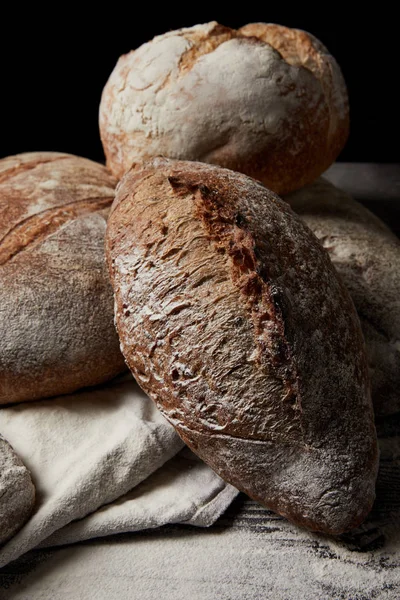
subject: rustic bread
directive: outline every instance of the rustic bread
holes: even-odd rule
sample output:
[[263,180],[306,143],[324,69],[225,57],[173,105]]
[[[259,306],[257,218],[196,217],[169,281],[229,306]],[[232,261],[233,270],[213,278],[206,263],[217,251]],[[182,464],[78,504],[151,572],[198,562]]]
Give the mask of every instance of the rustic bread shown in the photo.
[[372,506],[377,468],[377,446],[363,337],[352,301],[318,240],[283,201],[259,183],[243,175],[211,165],[156,159],[135,170],[131,170],[120,183],[107,226],[106,249],[115,295],[116,322],[123,353],[138,382],[174,426],[183,440],[225,480],[298,524],[329,533],[338,533],[360,524]]
[[113,298],[104,258],[104,239],[107,215],[114,196],[115,180],[102,165],[71,155],[55,153],[29,153],[0,159],[0,404],[28,400],[71,392],[81,387],[101,383],[125,369],[113,320]]
[[22,527],[29,517],[32,512],[35,501],[35,488],[32,481],[30,473],[21,460],[14,451],[10,444],[0,435],[0,545],[11,537]]
[[322,178],[285,198],[319,239],[328,252],[333,263],[343,280],[353,300],[359,316],[366,343],[370,370],[374,408],[377,416],[400,411],[400,241],[381,220],[347,194]]
[[341,72],[335,60],[317,39],[306,32],[275,25],[253,24],[236,30],[212,22],[166,33],[120,58],[104,89],[100,107],[100,131],[108,167],[119,178],[135,163],[158,155],[217,164],[253,176],[278,193],[286,193],[314,180],[334,161],[347,139],[349,123],[347,92]]

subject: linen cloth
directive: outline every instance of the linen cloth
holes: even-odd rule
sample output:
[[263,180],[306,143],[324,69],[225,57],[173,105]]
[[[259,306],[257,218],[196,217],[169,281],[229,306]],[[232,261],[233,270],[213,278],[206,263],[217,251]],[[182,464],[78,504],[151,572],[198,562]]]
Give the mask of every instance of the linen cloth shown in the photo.
[[186,522],[200,526],[207,526],[214,522],[238,493],[236,489],[225,483],[208,467],[187,449],[175,456],[185,446],[175,431],[130,376],[107,385],[65,396],[29,403],[21,403],[0,409],[0,431],[11,444],[31,472],[36,489],[36,504],[34,513],[24,527],[0,549],[0,568],[34,547],[64,544],[95,537],[159,526],[167,523]]

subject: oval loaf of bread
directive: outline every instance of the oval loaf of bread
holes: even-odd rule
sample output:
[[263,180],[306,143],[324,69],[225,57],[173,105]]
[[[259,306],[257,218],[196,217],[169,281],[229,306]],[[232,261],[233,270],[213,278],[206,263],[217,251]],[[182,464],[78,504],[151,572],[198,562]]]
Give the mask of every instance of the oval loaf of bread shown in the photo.
[[30,473],[12,447],[0,434],[0,544],[2,544],[14,535],[24,524],[31,514],[34,507],[35,499],[35,488]]
[[116,375],[125,368],[113,322],[113,299],[104,257],[104,240],[108,211],[114,197],[115,180],[101,164],[66,154],[38,152],[18,155],[0,160],[0,404],[34,399],[71,392],[81,387],[100,383]]
[[319,239],[328,252],[333,263],[343,280],[353,300],[359,316],[366,343],[371,376],[372,396],[375,414],[382,415],[400,411],[400,241],[381,220],[347,194],[322,178],[285,198]]
[[271,24],[251,24],[236,30],[212,22],[166,33],[120,58],[104,89],[100,107],[100,131],[108,167],[119,178],[135,163],[160,155],[176,159],[195,160],[217,164],[255,177],[277,193],[287,193],[312,181],[333,162],[343,147],[348,135],[349,116],[346,86],[337,62],[314,36],[303,31]]
[[319,531],[338,533],[360,524],[372,506],[377,470],[377,444],[369,388],[368,369],[360,326],[352,301],[317,239],[285,203],[259,183],[244,175],[206,164],[157,159],[129,172],[120,183],[108,223],[106,249],[115,295],[116,321],[123,353],[135,377],[191,449],[227,481],[294,522]]

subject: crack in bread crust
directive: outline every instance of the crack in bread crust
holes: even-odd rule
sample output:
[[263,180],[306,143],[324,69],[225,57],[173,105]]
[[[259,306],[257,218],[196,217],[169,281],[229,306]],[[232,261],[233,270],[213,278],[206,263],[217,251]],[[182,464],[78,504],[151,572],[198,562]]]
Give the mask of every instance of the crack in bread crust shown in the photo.
[[105,198],[91,198],[78,202],[74,202],[55,208],[53,207],[25,219],[12,228],[0,242],[0,266],[6,263],[22,252],[42,242],[56,231],[69,222],[81,216],[102,210],[110,206],[114,197],[107,197]]
[[0,404],[28,401],[70,393],[87,386],[98,385],[123,371],[125,367],[113,321],[113,296],[105,268],[104,253],[104,240],[107,218],[117,182],[104,166],[85,158],[65,153],[38,151],[9,156],[0,160],[0,307]]
[[4,170],[0,170],[0,184],[6,182],[11,179],[17,176],[26,171],[32,170],[45,164],[52,163],[67,159],[71,159],[71,155],[62,155],[54,157],[55,156],[43,158],[42,156],[27,162],[21,162],[15,165]]
[[214,27],[206,32],[201,30],[197,31],[195,30],[183,32],[182,34],[184,38],[191,42],[192,46],[183,53],[180,59],[178,67],[180,75],[189,70],[201,56],[209,54],[217,49],[220,45],[229,40],[238,37],[243,37],[237,31],[219,24],[215,22]]
[[[128,236],[138,240],[129,258],[129,276],[126,282],[120,280],[114,265],[109,265],[124,292],[117,298],[116,315],[122,314],[132,322],[130,326],[138,332],[131,367],[139,383],[158,404],[162,412],[172,421],[189,424],[196,430],[220,432],[235,438],[240,427],[250,439],[295,439],[302,444],[304,435],[290,359],[286,357],[283,326],[279,321],[279,308],[270,302],[268,311],[260,299],[267,285],[256,272],[257,258],[246,254],[249,249],[242,243],[242,250],[250,264],[240,265],[241,256],[238,248],[229,250],[230,229],[226,231],[224,241],[219,245],[206,223],[218,215],[203,215],[206,210],[199,195],[207,194],[206,189],[192,184],[190,179],[172,176],[157,178],[157,192],[151,200],[139,191],[135,196],[135,215],[131,218],[141,229]],[[207,358],[202,362],[198,361],[195,350],[186,350],[192,329],[198,345],[204,349]],[[122,193],[114,205],[112,213],[124,219],[126,194]],[[159,402],[167,385],[172,388],[175,404]],[[236,235],[244,232],[235,223],[240,222],[234,210],[231,220]],[[130,341],[120,329],[121,347],[130,346]],[[271,404],[277,409],[275,423],[270,420]],[[234,387],[239,400],[236,405],[230,400]],[[137,277],[143,280],[139,288],[130,277]],[[182,358],[169,362],[169,352]],[[259,411],[259,424],[250,416]],[[124,263],[125,258],[122,252],[116,261]],[[154,287],[150,301],[148,285]],[[147,333],[142,337],[139,333],[144,327]],[[220,361],[221,353],[225,353],[225,361]],[[269,392],[274,399],[270,403]]]
[[[218,202],[218,192],[206,185],[188,180],[182,175],[178,177],[168,177],[170,183],[176,190],[180,187],[193,192],[196,207],[195,214],[202,222],[217,250],[226,252],[230,259],[232,281],[245,301],[246,307],[254,327],[255,345],[257,349],[256,361],[261,368],[267,345],[270,347],[272,365],[281,375],[283,385],[286,392],[283,401],[291,404],[296,410],[297,415],[301,415],[301,404],[298,387],[298,378],[292,358],[292,351],[286,338],[282,307],[271,287],[266,265],[261,263],[257,255],[257,244],[251,233],[246,227],[246,218],[230,205]],[[271,331],[271,323],[275,325]]]
[[[349,109],[345,83],[338,70],[336,61],[321,42],[311,34],[302,30],[290,28],[274,24],[256,23],[251,23],[239,29],[239,33],[245,36],[250,36],[269,44],[277,51],[288,64],[301,68],[307,69],[319,82],[324,95],[329,112],[330,125],[327,140],[328,147],[332,139],[335,140],[336,131],[340,128],[340,122],[344,128],[343,131],[347,131],[349,127]],[[345,142],[345,138],[335,141],[335,151],[338,153]]]

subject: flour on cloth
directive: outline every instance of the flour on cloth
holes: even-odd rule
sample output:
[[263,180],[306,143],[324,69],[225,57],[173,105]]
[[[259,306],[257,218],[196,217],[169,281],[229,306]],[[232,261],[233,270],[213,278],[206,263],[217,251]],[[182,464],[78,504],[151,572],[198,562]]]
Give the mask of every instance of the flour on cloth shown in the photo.
[[124,533],[158,527],[166,524],[181,523],[205,527],[213,524],[237,494],[237,490],[223,481],[203,462],[186,447],[162,467],[127,494],[113,503],[107,505],[83,519],[72,523],[57,531],[43,542],[40,547],[54,546],[120,533]]
[[[0,431],[15,449],[31,472],[37,493],[36,508],[30,520],[0,551],[0,567],[39,545],[49,545],[48,538],[59,544],[125,531],[133,531],[170,522],[185,521],[207,525],[212,523],[223,511],[237,493],[235,489],[227,485],[207,467],[198,461],[188,452],[165,468],[165,472],[159,469],[185,446],[172,427],[133,380],[129,379],[70,395],[37,402],[14,405],[0,410]],[[135,488],[153,474],[149,481]],[[201,518],[202,509],[204,513],[204,524]]]

